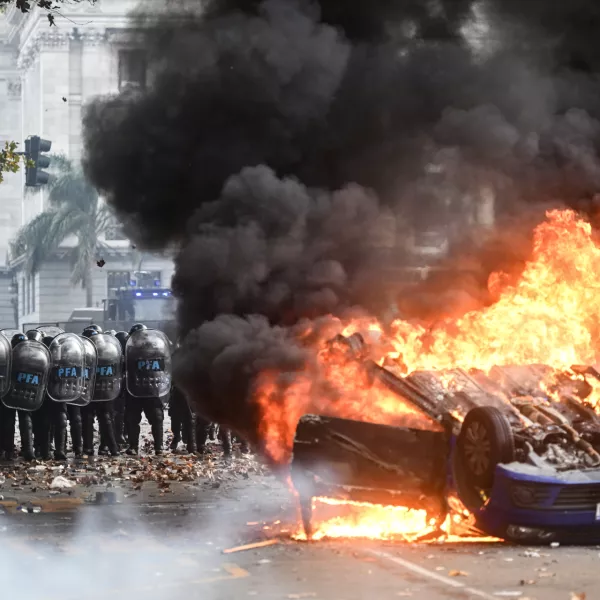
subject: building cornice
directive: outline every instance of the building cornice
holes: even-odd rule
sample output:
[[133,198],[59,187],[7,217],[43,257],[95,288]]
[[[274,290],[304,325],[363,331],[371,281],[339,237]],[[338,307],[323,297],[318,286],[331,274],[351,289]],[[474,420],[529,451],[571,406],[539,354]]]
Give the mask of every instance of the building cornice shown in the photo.
[[[42,49],[67,47],[72,40],[77,40],[88,46],[114,42],[120,37],[118,32],[131,28],[131,21],[126,10],[120,4],[113,4],[113,10],[101,11],[101,3],[93,5],[84,2],[71,5],[67,9],[55,15],[56,25],[51,27],[48,23],[46,12],[36,7],[23,16],[14,6],[8,11],[12,16],[12,20],[7,23],[8,32],[3,37],[0,29],[0,34],[17,52],[17,68],[21,71],[27,71],[35,61]],[[111,9],[107,3],[106,9]]]

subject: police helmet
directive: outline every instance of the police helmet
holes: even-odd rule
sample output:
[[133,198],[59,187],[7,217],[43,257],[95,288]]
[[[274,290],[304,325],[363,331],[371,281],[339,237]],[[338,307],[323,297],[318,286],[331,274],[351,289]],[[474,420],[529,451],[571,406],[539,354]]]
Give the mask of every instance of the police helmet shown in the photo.
[[123,350],[125,349],[125,347],[129,334],[125,331],[120,331],[115,334],[115,336],[120,343]]
[[18,333],[13,336],[11,340],[11,345],[13,349],[17,344],[27,340],[27,337],[22,333]]
[[53,337],[51,336],[44,336],[42,340],[42,343],[47,347],[49,347],[53,339]]
[[26,332],[26,338],[30,340],[35,341],[41,342],[44,336],[42,332],[38,330],[30,330]]
[[138,323],[132,326],[129,332],[129,336],[138,331],[145,330],[148,328],[143,324],[139,323]]
[[96,326],[89,326],[84,329],[82,333],[82,336],[88,338],[99,334],[100,332],[94,327]]
[[96,332],[100,334],[103,333],[103,329],[98,325],[94,324],[92,324],[85,328],[88,329],[92,329],[96,330]]
[[115,336],[116,335],[116,331],[111,329],[111,330],[106,331],[105,333],[111,336]]

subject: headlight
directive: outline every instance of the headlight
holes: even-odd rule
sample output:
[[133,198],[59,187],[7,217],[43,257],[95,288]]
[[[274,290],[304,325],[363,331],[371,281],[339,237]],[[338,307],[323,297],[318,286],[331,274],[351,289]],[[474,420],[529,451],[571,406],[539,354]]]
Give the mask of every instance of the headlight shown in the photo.
[[511,492],[511,497],[513,502],[516,506],[523,507],[534,505],[536,502],[537,497],[535,489],[529,486],[525,485],[517,484],[512,487]]

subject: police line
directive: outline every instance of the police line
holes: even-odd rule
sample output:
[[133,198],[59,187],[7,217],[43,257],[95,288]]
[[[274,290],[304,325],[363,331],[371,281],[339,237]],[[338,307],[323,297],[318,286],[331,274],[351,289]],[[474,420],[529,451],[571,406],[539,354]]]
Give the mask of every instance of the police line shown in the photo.
[[100,327],[94,325],[86,327],[81,335],[66,332],[54,327],[31,330],[25,334],[6,329],[0,331],[0,399],[7,408],[25,411],[36,411],[41,407],[47,397],[54,402],[85,406],[92,402],[105,402],[117,399],[124,390],[134,398],[167,398],[171,388],[171,343],[163,332],[146,328],[143,324],[136,324],[129,332],[103,333]]

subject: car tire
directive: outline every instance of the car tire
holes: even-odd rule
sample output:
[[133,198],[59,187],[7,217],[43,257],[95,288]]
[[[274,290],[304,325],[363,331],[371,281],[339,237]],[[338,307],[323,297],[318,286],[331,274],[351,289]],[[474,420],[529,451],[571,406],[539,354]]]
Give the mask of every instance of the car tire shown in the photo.
[[515,455],[514,437],[510,423],[507,418],[499,409],[489,406],[483,406],[472,409],[466,416],[457,440],[456,450],[457,454],[457,466],[460,471],[461,487],[489,491],[493,487],[495,469],[498,464],[506,464],[514,461]]

